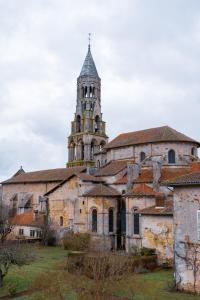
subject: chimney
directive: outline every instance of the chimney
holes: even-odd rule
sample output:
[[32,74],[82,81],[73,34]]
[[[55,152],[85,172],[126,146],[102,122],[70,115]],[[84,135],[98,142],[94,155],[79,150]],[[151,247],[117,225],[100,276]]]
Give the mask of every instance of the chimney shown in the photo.
[[136,180],[138,178],[140,171],[140,166],[138,164],[129,162],[127,164],[127,191],[131,189],[132,189],[134,180]]

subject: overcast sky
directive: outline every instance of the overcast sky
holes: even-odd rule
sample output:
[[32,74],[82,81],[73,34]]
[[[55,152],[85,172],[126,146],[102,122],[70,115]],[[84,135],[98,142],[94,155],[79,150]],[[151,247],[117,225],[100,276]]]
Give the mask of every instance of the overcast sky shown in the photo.
[[107,124],[107,133],[111,139],[120,133],[165,125],[168,125],[200,141],[200,0],[122,0],[27,0],[0,0],[0,180],[10,177],[22,166],[27,171],[60,167],[64,167],[67,160],[67,137],[70,132],[70,123],[74,116],[76,100],[76,80],[80,72],[87,50],[87,33],[92,32],[91,48],[98,72],[102,80],[102,105],[103,117]]

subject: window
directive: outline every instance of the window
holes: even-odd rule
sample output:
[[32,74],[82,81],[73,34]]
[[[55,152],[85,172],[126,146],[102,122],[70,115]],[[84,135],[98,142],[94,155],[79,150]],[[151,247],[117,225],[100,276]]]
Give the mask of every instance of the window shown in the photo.
[[83,200],[82,202],[83,206],[85,203]]
[[137,209],[134,209],[133,218],[133,232],[134,234],[138,234],[140,233],[139,220],[139,212],[138,214]]
[[197,211],[197,237],[199,241],[200,239],[200,209],[198,210]]
[[22,236],[24,235],[24,229],[20,228],[19,231],[19,235]]
[[93,209],[92,212],[92,232],[97,232],[97,209]]
[[30,237],[35,237],[35,230],[30,230]]
[[109,208],[109,213],[108,217],[109,219],[109,233],[113,232],[113,226],[114,228],[113,224],[114,218],[113,212],[113,208]]
[[141,152],[140,155],[140,162],[144,161],[146,157],[145,153],[143,152]]
[[80,209],[80,215],[82,213],[82,209]]
[[81,119],[80,115],[77,115],[76,122],[76,126],[77,132],[81,132]]
[[41,238],[42,234],[43,233],[39,230],[37,230],[36,233],[37,238]]
[[64,217],[60,216],[60,226],[63,226],[63,218]]
[[196,156],[196,148],[194,147],[192,147],[191,151],[191,155],[194,156]]
[[171,164],[175,164],[175,151],[173,150],[169,150],[168,155],[168,163]]
[[97,163],[97,168],[100,168],[100,160],[98,160]]

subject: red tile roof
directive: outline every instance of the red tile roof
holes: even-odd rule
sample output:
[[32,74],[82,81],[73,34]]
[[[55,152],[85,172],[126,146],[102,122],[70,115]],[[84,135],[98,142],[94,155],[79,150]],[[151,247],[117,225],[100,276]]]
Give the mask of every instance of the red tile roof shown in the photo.
[[122,147],[134,145],[144,144],[148,143],[169,142],[191,142],[196,144],[200,147],[200,143],[189,137],[167,126],[166,126],[154,128],[133,132],[125,133],[119,135],[104,147],[107,149]]
[[165,185],[174,186],[179,186],[198,185],[199,187],[200,183],[200,171],[198,172],[196,172],[181,176],[178,177],[173,179],[174,180],[169,180],[164,183]]
[[126,196],[133,196],[142,197],[146,196],[151,197],[155,197],[162,196],[163,194],[154,190],[152,189],[154,188],[152,188],[147,185],[143,183],[138,185],[137,185],[131,190],[126,193]]
[[117,174],[121,171],[127,167],[127,163],[131,161],[129,160],[114,160],[112,161],[111,161],[107,164],[101,168],[96,172],[95,176],[113,176]]
[[[161,170],[161,175],[160,182],[164,182],[164,181],[172,179],[177,177],[178,176],[190,173],[191,171],[190,167],[163,167]],[[142,168],[139,177],[133,182],[138,183],[152,183],[153,181],[153,172],[152,168]],[[127,175],[125,174],[122,178],[118,179],[114,184],[127,184]]]
[[82,196],[89,197],[96,197],[100,196],[105,197],[117,197],[122,195],[119,192],[112,188],[102,184],[96,184],[96,186],[91,189],[91,190],[87,192]]
[[33,183],[44,182],[57,182],[65,180],[73,174],[77,174],[82,172],[87,169],[84,167],[74,167],[70,168],[62,168],[45,170],[23,173],[13,177],[3,182],[2,183],[2,184],[21,183]]
[[156,206],[148,207],[139,211],[140,214],[143,215],[169,215],[169,216],[173,215],[173,203],[172,201],[168,201],[168,204],[164,207],[158,207]]
[[34,218],[34,214],[32,210],[27,212],[26,212],[22,214],[15,215],[14,217],[10,218],[10,224],[13,225],[29,226],[38,227],[42,226],[44,223],[44,215],[41,215],[39,214],[37,219]]

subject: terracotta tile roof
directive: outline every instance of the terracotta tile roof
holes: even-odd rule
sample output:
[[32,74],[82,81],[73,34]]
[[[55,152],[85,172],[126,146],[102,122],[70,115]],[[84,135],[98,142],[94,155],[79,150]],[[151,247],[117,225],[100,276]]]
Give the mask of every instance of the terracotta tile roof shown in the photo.
[[117,174],[121,171],[127,167],[127,163],[131,160],[115,160],[111,161],[103,167],[98,170],[95,175],[96,176],[113,176]]
[[1,183],[4,184],[18,183],[45,182],[49,182],[62,181],[66,179],[75,173],[75,174],[83,172],[86,168],[84,167],[75,167],[71,168],[62,168],[45,170],[23,173],[13,177]]
[[[181,175],[184,175],[190,173],[191,171],[190,167],[163,167],[161,171],[161,175],[160,182],[163,182],[167,180],[170,180],[177,177]],[[142,169],[139,176],[134,182],[137,183],[152,183],[153,181],[153,172],[152,168],[142,168]],[[114,184],[127,184],[127,175],[125,174],[122,178],[118,179]]]
[[167,126],[162,126],[164,127],[160,127],[154,128],[138,131],[126,133],[121,134],[118,136],[105,146],[105,149],[108,149],[122,147],[126,146],[144,144],[148,143],[167,142],[190,142],[198,144],[200,147],[200,143],[181,133]]
[[107,197],[105,196],[112,197],[116,197],[121,196],[119,192],[112,188],[102,184],[96,184],[96,186],[89,191],[84,194],[83,196],[88,197],[104,196]]
[[193,185],[200,185],[200,171],[198,172],[196,172],[181,176],[178,177],[173,179],[174,180],[169,180],[164,183],[166,185],[172,186],[176,186]]
[[38,227],[42,226],[44,223],[44,215],[40,215],[39,213],[37,220],[35,220],[33,210],[26,212],[22,214],[15,215],[14,217],[10,218],[10,224],[13,225],[29,226]]
[[143,215],[171,215],[169,216],[173,215],[173,202],[171,201],[169,202],[168,200],[168,205],[167,205],[164,207],[158,207],[156,206],[148,207],[139,211],[140,214]]
[[141,184],[140,184],[136,186],[131,190],[126,193],[126,196],[133,196],[142,197],[146,196],[151,197],[155,197],[162,196],[163,194],[154,190],[152,189],[154,188],[152,188],[147,185],[143,183]]

